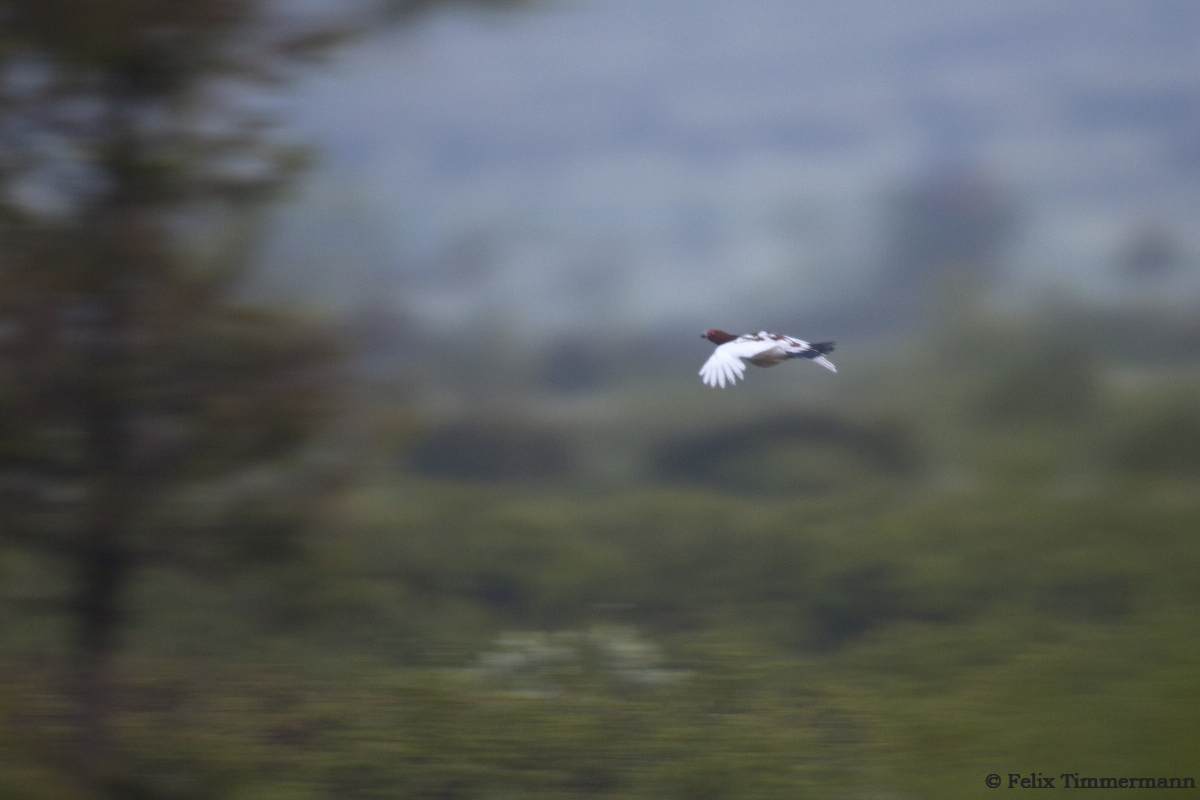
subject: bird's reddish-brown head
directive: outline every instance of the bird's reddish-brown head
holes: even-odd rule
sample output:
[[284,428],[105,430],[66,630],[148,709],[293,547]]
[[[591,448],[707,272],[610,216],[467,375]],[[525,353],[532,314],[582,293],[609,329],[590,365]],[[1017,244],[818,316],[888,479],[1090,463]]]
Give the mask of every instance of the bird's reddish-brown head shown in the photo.
[[715,344],[719,345],[735,340],[737,336],[718,329],[709,329],[703,333],[700,338],[704,338]]

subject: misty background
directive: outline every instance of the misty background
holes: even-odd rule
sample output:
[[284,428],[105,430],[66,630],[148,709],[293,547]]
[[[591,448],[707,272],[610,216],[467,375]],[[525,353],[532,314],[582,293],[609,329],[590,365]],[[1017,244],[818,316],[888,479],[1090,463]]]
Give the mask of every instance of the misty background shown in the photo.
[[[1188,2],[1032,3],[603,3],[542,5],[512,15],[447,9],[403,32],[359,48],[299,91],[293,124],[321,146],[321,164],[292,208],[284,210],[267,261],[293,291],[308,290],[350,306],[386,293],[393,312],[433,336],[501,322],[532,348],[554,335],[606,339],[718,327],[736,331],[791,325],[807,339],[872,331],[912,317],[910,298],[895,291],[929,280],[941,261],[988,261],[990,299],[1026,307],[1053,290],[1106,307],[1147,300],[1195,303],[1200,139],[1197,32],[1200,12]],[[955,235],[976,252],[951,254]]]
[[[689,2],[610,0],[505,3],[113,0],[102,12],[73,0],[0,0],[0,795],[35,800],[273,800],[597,798],[906,800],[987,796],[987,774],[1138,780],[1138,787],[1186,788],[1200,751],[1200,225],[1200,6],[1186,0]],[[710,327],[836,341],[836,375],[799,359],[717,391],[700,383]]]

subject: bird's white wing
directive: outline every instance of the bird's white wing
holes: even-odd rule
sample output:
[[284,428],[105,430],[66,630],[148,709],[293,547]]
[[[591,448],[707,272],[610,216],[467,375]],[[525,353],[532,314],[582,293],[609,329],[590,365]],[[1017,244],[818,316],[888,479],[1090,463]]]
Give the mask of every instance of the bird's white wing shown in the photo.
[[777,342],[751,339],[743,337],[718,346],[699,371],[704,383],[711,386],[724,388],[726,383],[735,384],[737,379],[744,377],[745,366],[741,359],[749,358],[777,346]]

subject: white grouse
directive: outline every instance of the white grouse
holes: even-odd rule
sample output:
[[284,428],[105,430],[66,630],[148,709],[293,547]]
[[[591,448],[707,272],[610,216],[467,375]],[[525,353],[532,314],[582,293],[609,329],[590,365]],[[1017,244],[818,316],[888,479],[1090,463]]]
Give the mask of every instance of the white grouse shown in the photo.
[[737,378],[743,378],[745,367],[743,360],[760,367],[769,367],[791,358],[807,358],[836,373],[836,367],[824,356],[834,349],[835,342],[810,343],[803,340],[765,331],[737,336],[718,329],[710,329],[700,335],[718,346],[699,371],[703,382],[711,386],[724,388],[726,383],[735,384]]

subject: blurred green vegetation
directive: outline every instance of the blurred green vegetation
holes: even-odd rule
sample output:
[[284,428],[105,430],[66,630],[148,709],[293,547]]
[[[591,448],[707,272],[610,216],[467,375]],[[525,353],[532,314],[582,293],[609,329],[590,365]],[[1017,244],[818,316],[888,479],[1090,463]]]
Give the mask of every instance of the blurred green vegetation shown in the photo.
[[[636,393],[620,414],[433,421],[397,400],[390,403],[376,461],[327,524],[315,528],[297,556],[213,580],[147,570],[134,603],[141,613],[116,666],[122,699],[119,729],[134,776],[128,797],[217,798],[957,798],[986,795],[988,773],[1196,777],[1200,695],[1200,379],[1185,361],[1135,374],[1071,341],[998,328],[949,341],[918,342],[905,358],[850,363],[838,393],[782,405],[776,396],[743,392],[739,415],[724,413],[729,397],[666,385]],[[0,795],[46,799],[89,797],[65,767],[58,617],[2,606]],[[5,583],[39,580],[16,552],[0,559]],[[596,467],[613,448],[626,448],[623,474]]]

